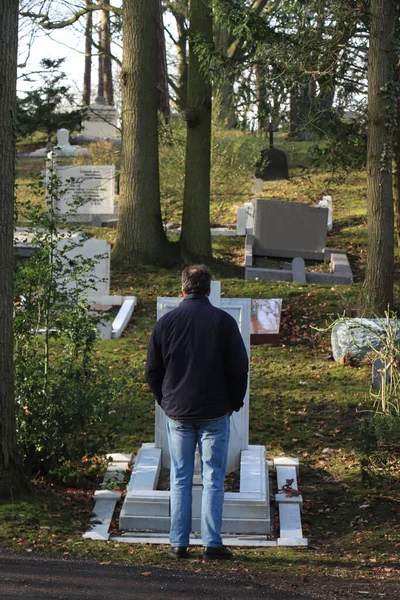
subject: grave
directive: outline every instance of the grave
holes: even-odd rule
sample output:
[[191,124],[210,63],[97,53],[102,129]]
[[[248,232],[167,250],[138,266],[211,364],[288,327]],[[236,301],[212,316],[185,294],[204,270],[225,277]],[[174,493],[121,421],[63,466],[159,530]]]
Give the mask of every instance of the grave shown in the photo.
[[[254,199],[254,234],[247,234],[245,245],[245,279],[260,279],[270,281],[293,281],[299,283],[344,284],[352,282],[352,272],[345,252],[337,249],[326,248],[327,228],[329,209],[325,207],[314,207],[301,203]],[[330,273],[308,271],[299,259],[317,261],[330,261]],[[290,265],[284,264],[282,269],[274,269],[261,266],[266,259],[278,259],[292,258],[295,262]]]
[[[65,193],[61,195],[55,206],[60,215],[66,215],[67,222],[86,223],[96,226],[101,226],[105,220],[116,218],[117,211],[115,204],[115,165],[91,166],[61,166],[55,165],[55,172]],[[78,204],[75,208],[74,203]],[[47,172],[47,180],[49,175]]]
[[[240,492],[225,492],[222,533],[235,535],[268,534],[270,529],[268,478],[268,465],[266,461],[264,446],[248,445],[249,425],[249,390],[247,390],[243,408],[239,412],[232,415],[227,472],[240,468]],[[120,516],[120,529],[128,531],[152,532],[147,535],[167,534],[169,530],[169,491],[157,489],[159,475],[162,467],[168,468],[170,463],[167,441],[165,414],[156,403],[155,426],[155,443],[147,443],[143,444],[137,457]],[[250,331],[251,303],[250,299],[220,298],[220,282],[212,282],[211,302],[231,314],[237,321],[248,353],[250,353]],[[193,480],[193,532],[200,532],[201,475],[198,463]],[[182,298],[162,298],[157,299],[157,319],[178,306]]]
[[288,164],[286,154],[281,150],[270,147],[272,148],[265,149],[261,151],[261,156],[256,165],[255,178],[264,181],[273,181],[289,179]]
[[[75,145],[71,145],[69,141],[69,130],[62,128],[57,131],[57,142],[55,146],[57,157],[89,156],[89,149],[84,147]],[[46,158],[49,151],[49,149],[47,146],[34,151],[28,155],[32,158]]]
[[243,204],[245,205],[237,208],[237,236],[244,236],[247,234],[252,234],[254,226],[254,207],[252,202]]
[[79,137],[86,141],[95,141],[101,139],[117,140],[121,137],[121,133],[117,126],[118,116],[118,112],[115,107],[101,102],[97,102],[89,106],[82,124],[82,135]]
[[270,299],[251,299],[251,324],[250,341],[252,345],[271,344],[279,344],[279,334],[282,303],[282,299],[278,298],[272,298]]
[[274,133],[273,124],[270,122],[268,127],[269,135],[269,148],[263,149],[259,160],[256,164],[256,170],[255,174],[256,180],[254,191],[258,190],[262,191],[260,184],[257,184],[258,180],[265,181],[273,181],[285,179],[289,179],[288,165],[286,153],[273,147]]
[[[121,308],[113,321],[105,319],[100,323],[99,333],[106,339],[119,338],[122,334],[130,320],[137,302],[135,296],[110,295],[110,245],[107,241],[94,238],[84,239],[83,231],[70,232],[68,236],[61,232],[57,246],[60,251],[72,242],[78,244],[66,252],[62,259],[65,263],[80,256],[83,262],[94,261],[93,267],[89,269],[85,275],[85,280],[94,282],[87,291],[87,299],[92,310],[107,312],[104,307],[117,306]],[[18,227],[14,236],[14,245],[15,253],[23,257],[30,257],[35,250],[33,243],[35,232]],[[72,274],[70,278],[59,279],[58,286],[64,286],[69,291],[78,285]]]
[[327,225],[327,229],[328,231],[332,231],[333,227],[333,206],[332,197],[328,195],[329,196],[323,196],[323,199],[315,206],[318,207],[323,208],[327,208],[328,210]]

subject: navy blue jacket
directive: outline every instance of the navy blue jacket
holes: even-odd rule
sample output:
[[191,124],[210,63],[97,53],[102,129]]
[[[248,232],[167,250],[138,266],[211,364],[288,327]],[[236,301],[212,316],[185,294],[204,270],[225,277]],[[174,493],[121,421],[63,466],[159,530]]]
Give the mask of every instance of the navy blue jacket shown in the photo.
[[248,356],[235,319],[224,311],[213,306],[205,295],[191,294],[186,296],[177,308],[166,314],[157,321],[149,343],[146,370],[146,377],[148,384],[156,399],[168,417],[179,420],[213,419],[221,417],[233,410],[238,411],[242,407],[248,381]]

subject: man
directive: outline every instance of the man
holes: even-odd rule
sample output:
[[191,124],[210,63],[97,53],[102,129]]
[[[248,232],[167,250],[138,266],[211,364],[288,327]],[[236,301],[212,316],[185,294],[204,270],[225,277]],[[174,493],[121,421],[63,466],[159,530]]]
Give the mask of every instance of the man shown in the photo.
[[146,371],[146,379],[155,397],[167,416],[167,432],[171,464],[171,516],[169,557],[176,558],[185,558],[191,530],[192,489],[195,449],[198,443],[201,460],[203,490],[202,491],[201,532],[204,548],[203,559],[229,559],[233,553],[223,545],[221,534],[224,488],[230,428],[230,414],[242,407],[247,386],[248,356],[235,319],[224,311],[213,306],[209,300],[211,280],[211,271],[204,265],[193,265],[185,268],[182,274],[182,290],[184,298],[179,307],[164,315],[156,324],[149,343]]

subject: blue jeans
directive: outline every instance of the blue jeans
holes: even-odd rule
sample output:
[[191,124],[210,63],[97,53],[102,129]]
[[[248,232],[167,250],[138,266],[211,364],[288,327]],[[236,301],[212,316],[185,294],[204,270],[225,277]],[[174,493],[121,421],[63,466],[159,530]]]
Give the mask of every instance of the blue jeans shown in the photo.
[[170,542],[172,546],[187,546],[189,542],[189,536],[192,529],[192,483],[194,468],[194,459],[197,442],[201,460],[202,482],[201,534],[204,546],[215,547],[222,545],[221,531],[224,496],[224,480],[226,472],[227,457],[230,429],[230,416],[226,415],[220,419],[194,422],[180,422],[167,418],[167,425],[168,440],[171,462],[170,478],[171,482],[171,491],[170,495],[171,509]]

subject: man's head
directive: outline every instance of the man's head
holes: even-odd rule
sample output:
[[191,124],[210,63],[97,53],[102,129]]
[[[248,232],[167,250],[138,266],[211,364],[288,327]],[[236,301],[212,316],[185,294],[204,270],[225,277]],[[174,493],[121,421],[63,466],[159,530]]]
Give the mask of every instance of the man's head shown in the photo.
[[209,295],[211,283],[211,270],[205,265],[192,265],[185,268],[182,273],[182,290],[185,295],[193,293],[199,294],[205,296]]

